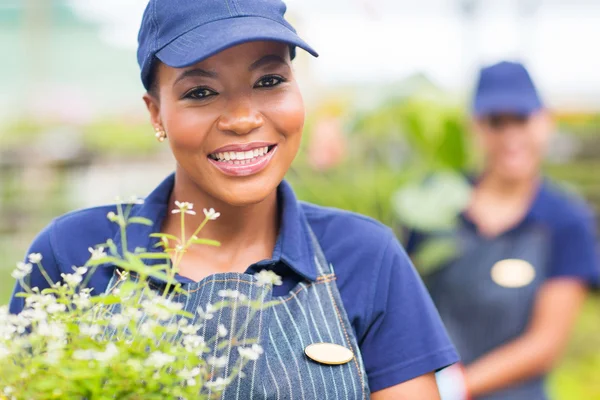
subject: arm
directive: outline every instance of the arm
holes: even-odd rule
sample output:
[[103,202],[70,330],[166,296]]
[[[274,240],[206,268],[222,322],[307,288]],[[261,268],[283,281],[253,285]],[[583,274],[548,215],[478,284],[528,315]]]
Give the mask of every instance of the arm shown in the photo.
[[571,331],[586,295],[587,290],[585,284],[575,279],[562,278],[554,279],[543,285],[537,296],[529,327],[523,335],[512,341],[490,352],[466,367],[466,382],[469,394],[473,396],[478,396],[501,389],[542,374],[551,369],[560,356],[566,345]]
[[371,398],[373,400],[409,400],[418,399],[439,400],[440,397],[433,372],[413,379],[376,392],[372,393]]

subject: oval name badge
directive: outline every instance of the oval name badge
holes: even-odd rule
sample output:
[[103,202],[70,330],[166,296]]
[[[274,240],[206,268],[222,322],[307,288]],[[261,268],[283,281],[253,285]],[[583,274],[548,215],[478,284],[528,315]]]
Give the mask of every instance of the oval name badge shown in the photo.
[[354,358],[354,355],[352,351],[343,346],[331,343],[315,343],[307,346],[304,351],[307,357],[319,363],[327,365],[339,365],[346,364]]
[[523,287],[531,283],[534,279],[536,274],[533,266],[527,261],[519,259],[506,259],[498,262],[491,268],[491,276],[493,281],[498,285],[509,288],[516,288]]

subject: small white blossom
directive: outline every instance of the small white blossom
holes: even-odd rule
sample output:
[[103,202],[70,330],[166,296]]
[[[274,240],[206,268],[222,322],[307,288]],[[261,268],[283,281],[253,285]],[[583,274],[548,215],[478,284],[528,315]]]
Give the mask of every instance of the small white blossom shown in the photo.
[[215,388],[213,389],[219,390],[223,389],[229,384],[230,380],[229,378],[218,377],[213,381],[209,381],[205,383],[206,386],[210,388]]
[[16,279],[22,279],[28,275],[32,270],[32,264],[28,263],[20,262],[17,265],[16,269],[11,273],[11,276]]
[[198,315],[201,319],[208,320],[212,319],[214,316],[214,307],[209,302],[206,307],[206,311],[203,310],[201,306],[198,306],[197,311]]
[[192,215],[196,215],[196,212],[192,210],[194,206],[192,203],[175,201],[175,205],[178,207],[176,209],[172,210],[172,214],[184,213]]
[[185,368],[177,373],[178,376],[184,380],[185,380],[188,386],[192,386],[196,385],[196,381],[194,378],[199,375],[201,371],[200,368],[197,367],[190,370],[186,368]]
[[14,389],[12,387],[8,386],[6,386],[3,391],[3,394],[6,395],[11,395],[14,391]]
[[209,208],[211,209],[203,209],[203,212],[205,216],[208,220],[215,220],[220,217],[220,213],[215,211],[213,208]]
[[237,290],[233,290],[225,289],[223,290],[219,290],[218,292],[218,296],[227,298],[231,298],[235,299],[239,297],[242,294]]
[[101,327],[98,325],[92,325],[82,324],[79,326],[79,330],[82,335],[93,337],[100,334],[102,331]]
[[58,339],[62,339],[65,335],[65,327],[57,322],[51,322],[49,323],[43,322],[38,325],[37,329],[37,333],[42,336]]
[[219,324],[218,327],[218,335],[219,337],[223,337],[227,336],[228,332],[228,331],[224,325],[223,324]]
[[268,285],[275,285],[277,286],[282,285],[281,277],[271,270],[266,270],[264,269],[254,275],[257,279],[257,283],[259,286]]
[[187,351],[191,352],[195,352],[198,354],[202,353],[206,349],[204,337],[197,335],[191,334],[189,335],[185,335],[182,340],[183,345]]
[[83,292],[81,292],[77,294],[74,294],[73,299],[73,304],[79,309],[86,309],[92,306],[92,303],[90,299],[90,295]]
[[154,329],[155,329],[157,325],[154,321],[150,320],[141,324],[139,328],[139,332],[142,336],[147,337],[154,337]]
[[262,346],[261,346],[257,344],[253,344],[250,348],[258,354],[263,354],[264,350],[263,350]]
[[61,276],[66,284],[71,287],[76,287],[82,280],[82,276],[77,274],[67,274],[61,273]]
[[67,308],[65,304],[57,303],[51,303],[53,304],[49,304],[46,308],[47,313],[49,314],[53,314],[62,312],[66,311]]
[[127,325],[129,322],[129,318],[122,314],[115,314],[111,316],[109,324],[113,327],[118,328]]
[[77,360],[91,360],[95,359],[96,352],[92,350],[77,350],[73,352],[72,357]]
[[40,263],[43,257],[42,256],[40,253],[32,253],[28,255],[28,259],[30,263],[35,264]]
[[90,260],[98,260],[103,258],[107,256],[105,249],[103,246],[101,246],[95,249],[91,247],[88,248],[88,250],[91,254]]
[[171,355],[166,354],[159,351],[154,351],[156,352],[151,353],[145,363],[148,366],[153,367],[159,369],[168,364],[175,362],[175,357]]
[[7,357],[10,356],[11,353],[9,348],[1,344],[0,345],[0,360],[2,360]]
[[80,275],[84,275],[88,270],[88,268],[86,267],[78,267],[74,266],[72,267],[75,273],[75,274]]
[[136,196],[131,196],[128,202],[132,204],[135,204],[140,205],[144,204],[144,199]]
[[226,356],[218,357],[211,356],[206,359],[207,364],[214,366],[216,368],[222,368],[228,365],[228,359]]
[[116,221],[118,217],[117,216],[114,212],[110,211],[112,212],[107,213],[107,219],[112,222],[114,222]]
[[179,329],[179,330],[182,334],[186,335],[190,335],[195,334],[202,328],[202,324],[196,325],[187,325],[188,324],[181,326],[180,324]]
[[106,348],[104,352],[97,352],[95,355],[96,360],[100,362],[106,362],[118,355],[118,349],[114,343],[109,343]]
[[240,357],[245,358],[249,360],[254,361],[258,360],[258,358],[262,353],[262,347],[261,349],[259,345],[259,348],[247,347],[238,347],[238,353],[240,353]]

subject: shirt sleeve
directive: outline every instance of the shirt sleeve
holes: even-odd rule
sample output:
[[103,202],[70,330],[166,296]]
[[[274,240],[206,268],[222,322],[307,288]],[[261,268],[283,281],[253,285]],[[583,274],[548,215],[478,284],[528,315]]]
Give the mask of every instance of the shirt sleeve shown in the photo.
[[549,272],[548,274],[549,278],[564,277],[568,277],[580,279],[591,286],[597,287],[600,282],[600,259],[596,239],[595,223],[591,211],[573,218],[568,223],[556,230],[553,237]]
[[[54,254],[51,237],[54,223],[52,223],[37,235],[29,249],[25,258],[24,262],[28,263],[27,255],[34,253],[38,253],[42,255],[41,263],[44,270],[53,283],[61,280],[59,267]],[[51,286],[43,275],[38,266],[34,264],[31,273],[24,278],[24,282],[29,288],[38,287],[40,291]],[[25,291],[19,280],[17,281],[12,294],[9,306],[10,312],[14,314],[20,313],[24,307],[25,301],[23,297],[17,297],[16,295]]]
[[370,325],[361,340],[361,349],[371,391],[381,390],[443,368],[458,361],[459,357],[449,338],[437,311],[423,283],[397,240],[392,238],[382,256],[380,274],[376,279],[371,311],[367,316]]

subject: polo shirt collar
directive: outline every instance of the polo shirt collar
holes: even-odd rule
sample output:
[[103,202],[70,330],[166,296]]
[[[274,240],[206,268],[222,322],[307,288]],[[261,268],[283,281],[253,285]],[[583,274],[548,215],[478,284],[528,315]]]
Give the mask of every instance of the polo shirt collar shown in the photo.
[[[298,201],[291,187],[286,181],[282,181],[277,189],[277,195],[280,214],[280,229],[271,260],[264,260],[258,263],[259,266],[270,265],[280,262],[307,280],[315,281],[318,277],[314,250],[308,224],[301,205]],[[175,174],[171,174],[145,198],[143,204],[136,204],[131,207],[130,217],[142,217],[153,221],[152,226],[137,224],[130,225],[127,230],[127,246],[130,252],[134,252],[136,248],[148,251],[158,251],[154,246],[159,240],[148,236],[152,233],[160,232],[162,223],[168,212],[168,204],[175,182]],[[121,234],[118,230],[113,240],[120,254],[122,254]],[[157,264],[163,260],[148,260],[147,264]]]

